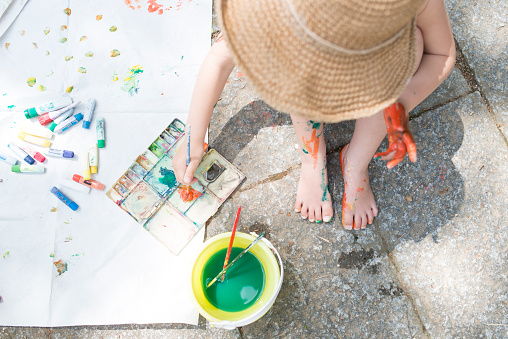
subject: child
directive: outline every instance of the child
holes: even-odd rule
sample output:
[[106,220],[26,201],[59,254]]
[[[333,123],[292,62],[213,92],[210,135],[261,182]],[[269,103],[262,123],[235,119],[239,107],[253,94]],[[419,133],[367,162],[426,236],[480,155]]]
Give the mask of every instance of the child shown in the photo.
[[387,152],[375,154],[385,160],[391,160],[388,164],[389,169],[404,158],[407,148],[411,160],[416,162],[416,150],[412,136],[407,126],[407,113],[428,96],[451,72],[455,59],[455,44],[443,0],[378,0],[374,1],[354,0],[221,0],[216,6],[225,39],[220,36],[204,61],[197,79],[190,106],[188,124],[192,124],[191,161],[186,169],[186,149],[180,149],[173,161],[177,181],[188,184],[195,181],[194,173],[203,155],[202,146],[213,109],[235,64],[240,68],[262,99],[277,110],[290,113],[297,137],[301,144],[301,172],[295,207],[303,219],[313,222],[330,221],[333,215],[332,201],[328,187],[325,146],[322,123],[356,119],[355,129],[351,142],[339,153],[344,183],[342,210],[342,223],[345,229],[362,229],[372,222],[378,212],[373,194],[369,184],[368,165],[388,130],[390,146]]

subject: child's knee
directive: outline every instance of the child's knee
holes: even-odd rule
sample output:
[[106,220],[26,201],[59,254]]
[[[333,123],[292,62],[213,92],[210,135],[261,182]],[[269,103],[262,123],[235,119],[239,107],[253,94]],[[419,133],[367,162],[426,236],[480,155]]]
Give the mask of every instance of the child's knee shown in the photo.
[[416,62],[415,67],[413,71],[413,75],[418,70],[423,54],[424,46],[423,39],[423,35],[419,27],[416,27],[416,32],[415,36],[416,40]]

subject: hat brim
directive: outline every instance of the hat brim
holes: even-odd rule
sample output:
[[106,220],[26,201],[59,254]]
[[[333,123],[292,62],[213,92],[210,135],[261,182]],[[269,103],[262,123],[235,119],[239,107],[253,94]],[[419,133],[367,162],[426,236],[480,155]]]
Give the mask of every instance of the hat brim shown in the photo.
[[276,110],[323,122],[336,122],[366,117],[376,113],[396,101],[405,88],[414,71],[416,59],[415,29],[416,25],[414,18],[406,25],[399,37],[386,46],[367,54],[356,54],[342,53],[320,44],[300,32],[293,21],[284,2],[279,0],[219,0],[216,7],[222,31],[237,65],[242,71],[260,97]]

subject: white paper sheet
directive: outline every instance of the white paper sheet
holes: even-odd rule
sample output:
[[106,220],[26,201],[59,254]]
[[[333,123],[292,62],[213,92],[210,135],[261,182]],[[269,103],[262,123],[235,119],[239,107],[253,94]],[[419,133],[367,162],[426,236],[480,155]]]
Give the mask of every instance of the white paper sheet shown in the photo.
[[[177,258],[106,196],[105,192],[135,159],[175,117],[185,121],[195,79],[202,61],[210,46],[211,1],[159,1],[160,9],[140,1],[51,1],[29,1],[9,29],[0,39],[0,151],[8,153],[6,145],[9,141],[24,144],[16,137],[20,124],[39,125],[35,119],[28,121],[21,112],[25,109],[61,96],[69,86],[75,86],[70,94],[74,101],[81,101],[74,112],[83,112],[88,98],[93,96],[97,101],[94,117],[104,116],[106,125],[106,148],[99,151],[99,173],[92,178],[107,185],[104,191],[92,190],[87,196],[58,185],[59,178],[71,178],[73,174],[81,174],[80,156],[95,140],[95,118],[89,130],[82,129],[81,123],[52,140],[54,148],[73,150],[76,154],[74,159],[47,158],[45,175],[11,173],[9,165],[0,162],[0,294],[0,325],[15,326],[57,326],[135,323],[182,323],[197,324],[198,316],[189,299],[186,277],[191,258],[203,241],[204,231],[200,232]],[[74,213],[49,192],[54,185],[80,206]],[[144,72],[136,74],[137,93],[124,91],[129,69],[139,64]],[[60,274],[54,262],[66,262],[67,270]],[[36,85],[29,87],[26,80],[36,77]],[[121,52],[116,58],[109,55],[113,48]],[[78,67],[86,67],[86,73],[78,73]],[[70,17],[62,11],[71,8]],[[93,52],[93,57],[84,56],[89,51]],[[117,26],[115,33],[110,31],[111,26]],[[32,146],[41,152],[44,148]]]

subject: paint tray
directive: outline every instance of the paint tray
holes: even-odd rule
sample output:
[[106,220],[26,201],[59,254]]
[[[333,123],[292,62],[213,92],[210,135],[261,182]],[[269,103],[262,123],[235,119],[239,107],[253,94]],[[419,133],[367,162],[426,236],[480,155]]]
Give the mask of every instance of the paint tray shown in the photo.
[[112,186],[107,192],[107,196],[170,250],[173,254],[178,255],[211,216],[215,214],[219,207],[233,192],[245,178],[243,174],[222,156],[212,149],[205,154],[194,175],[199,180],[192,185],[190,190],[185,186],[180,185],[176,180],[172,163],[172,159],[181,145],[186,145],[184,134],[186,125],[176,118],[147,148]]

